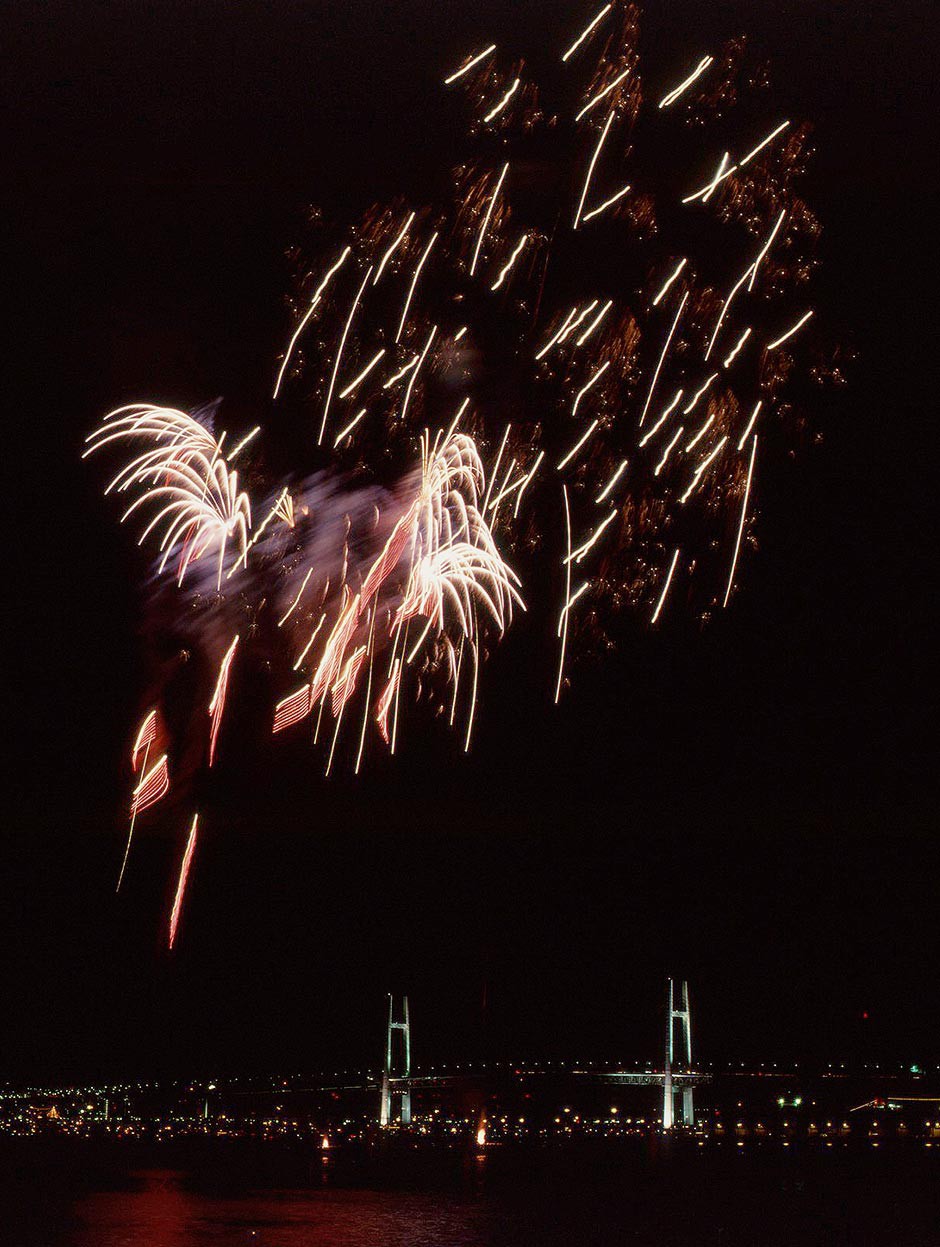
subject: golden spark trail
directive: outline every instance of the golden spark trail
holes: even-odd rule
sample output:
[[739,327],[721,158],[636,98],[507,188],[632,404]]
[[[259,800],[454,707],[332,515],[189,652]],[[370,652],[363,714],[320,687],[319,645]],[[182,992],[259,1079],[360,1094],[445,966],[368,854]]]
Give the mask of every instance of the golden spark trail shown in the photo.
[[680,552],[678,546],[674,552],[667,576],[659,599],[651,619],[651,624],[656,624],[666,599],[671,583]]
[[279,628],[283,626],[298,604],[302,595],[305,590],[313,572],[313,567],[310,567],[307,572],[299,589],[295,597],[285,613],[278,621],[277,626]]
[[674,397],[661,414],[659,418],[655,423],[640,440],[638,444],[641,448],[645,446],[650,439],[656,434],[677,406],[683,394],[683,390],[679,389]]
[[580,198],[573,222],[573,229],[577,229],[595,167],[615,115],[615,111],[611,111],[608,117],[588,167]]
[[574,401],[572,409],[572,416],[576,416],[579,405],[582,399],[593,387],[610,366],[611,361],[608,359],[599,368],[577,394]]
[[723,367],[727,369],[737,356],[752,333],[751,327],[746,327],[737,343],[731,352],[723,362]]
[[293,671],[299,670],[311,648],[326,618],[326,612],[323,612],[309,639],[293,665]]
[[652,301],[652,306],[656,307],[681,273],[687,263],[687,257],[680,260],[676,268],[656,296]]
[[639,427],[642,427],[657,383],[658,377],[670,345],[672,338],[688,299],[688,290],[683,296],[668,334],[652,380],[639,422]]
[[629,76],[632,71],[628,68],[598,93],[588,101],[575,118],[576,122],[580,121],[586,114],[597,103],[608,95]]
[[404,306],[400,323],[394,341],[399,342],[407,320],[408,313],[417,283],[424,265],[438,237],[437,231],[432,236],[416,267]]
[[382,388],[387,389],[400,380],[418,363],[420,356],[416,352],[411,359],[397,372],[384,383]]
[[554,700],[556,705],[559,701],[561,689],[567,637],[569,605],[571,598],[571,529],[570,510],[567,489],[563,484],[562,489],[564,503],[566,531],[567,556],[564,561],[565,573],[565,604],[562,609],[556,634],[561,640],[559,663]]
[[694,395],[687,406],[683,410],[683,415],[688,415],[693,411],[699,400],[704,394],[719,374],[717,372],[710,375],[706,381],[698,391]]
[[351,433],[365,415],[368,409],[367,407],[362,407],[352,420],[345,427],[341,429],[334,440],[333,446],[334,450],[346,436]]
[[628,460],[624,459],[617,468],[605,487],[595,500],[595,504],[599,504],[605,500],[613,489],[628,466]]
[[360,300],[372,271],[372,265],[367,271],[353,302],[342,333],[336,355],[324,406],[320,429],[317,441],[318,446],[322,443],[336,378],[350,327]]
[[785,121],[768,135],[754,148],[744,157],[739,162],[739,166],[743,167],[756,155],[768,145],[773,139],[790,125],[790,121]]
[[686,453],[691,452],[714,422],[716,414],[712,413],[707,418],[685,448]]
[[376,271],[373,281],[373,285],[377,285],[389,260],[406,235],[411,226],[414,221],[416,213],[412,211],[407,219],[400,232],[384,253]]
[[521,80],[517,77],[504,95],[490,112],[483,119],[485,124],[488,124],[498,116],[508,104],[510,100],[518,88]]
[[745,522],[757,445],[757,436],[755,435],[752,440],[750,459],[740,517],[727,586],[723,602],[723,608],[727,608],[732,589],[734,578]]
[[338,395],[339,399],[344,399],[351,395],[358,386],[369,374],[382,358],[385,354],[385,347],[379,349],[373,357],[365,367]]
[[470,277],[474,276],[484,238],[498,197],[509,167],[509,162],[505,162],[492,195],[489,201],[477,239],[469,271]]
[[756,405],[753,411],[746,427],[738,443],[737,447],[738,451],[742,450],[747,439],[753,428],[761,408],[763,400],[759,400]]
[[437,326],[433,325],[427,340],[418,360],[418,363],[412,372],[407,385],[403,401],[402,409],[400,418],[404,421],[415,382],[425,358],[437,332]]
[[581,449],[593,434],[599,425],[600,421],[595,418],[582,436],[578,441],[557,465],[557,470],[561,471]]
[[456,71],[444,80],[444,85],[449,85],[456,81],[468,72],[485,58],[496,50],[496,44],[494,43],[473,57]]
[[506,263],[501,270],[495,282],[490,288],[493,293],[501,287],[505,279],[528,240],[528,235],[524,234],[519,241]]
[[688,77],[675,88],[664,96],[659,103],[658,108],[668,107],[690,87],[713,62],[713,56],[706,55]]
[[584,214],[582,221],[586,222],[598,215],[624,197],[631,189],[631,185],[626,185],[598,207]]
[[614,303],[612,299],[606,303],[597,316],[579,337],[576,343],[578,347],[582,346],[588,338],[600,324]]
[[766,351],[775,350],[796,333],[814,314],[812,309],[807,312],[781,336],[772,342],[767,344]]
[[618,512],[615,507],[592,534],[587,541],[567,556],[567,561],[573,560],[579,564],[584,557],[598,541],[603,533],[616,517]]
[[665,466],[670,454],[684,431],[684,426],[680,425],[672,438],[666,447],[660,460],[654,469],[654,476],[658,477]]
[[566,62],[602,20],[612,7],[612,3],[606,3],[590,22],[574,42],[562,56],[562,62]]
[[339,259],[327,273],[314,295],[310,307],[298,325],[289,342],[285,355],[278,373],[272,397],[273,401],[277,399],[284,374],[294,347],[297,341],[319,302],[326,285],[335,273],[343,264],[351,252],[351,248],[347,245]]
[[684,504],[700,482],[704,473],[720,452],[728,440],[728,436],[723,436],[719,442],[703,462],[699,466],[696,470],[692,482],[686,491],[680,498],[680,503]]

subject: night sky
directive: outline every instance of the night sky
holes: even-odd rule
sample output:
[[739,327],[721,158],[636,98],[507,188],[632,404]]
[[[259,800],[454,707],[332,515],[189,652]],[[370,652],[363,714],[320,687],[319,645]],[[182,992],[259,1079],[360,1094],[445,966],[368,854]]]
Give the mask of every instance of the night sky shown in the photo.
[[656,634],[631,630],[618,651],[575,669],[573,691],[551,706],[552,631],[533,623],[515,630],[482,674],[483,704],[470,757],[444,729],[409,734],[399,757],[323,782],[320,757],[293,745],[224,763],[174,955],[165,953],[165,921],[185,815],[173,807],[143,824],[120,898],[112,893],[125,831],[125,751],[144,682],[142,568],[102,494],[102,468],[80,462],[81,441],[107,409],[143,397],[188,407],[224,396],[222,423],[246,428],[264,416],[276,359],[289,331],[287,251],[311,202],[338,228],[376,200],[400,191],[419,201],[432,175],[454,161],[455,126],[437,84],[467,51],[494,39],[536,60],[562,44],[586,10],[558,3],[326,4],[311,0],[26,2],[3,7],[2,129],[11,151],[0,164],[11,264],[7,269],[3,473],[14,504],[6,528],[6,752],[13,755],[3,822],[6,894],[0,914],[3,1014],[0,1078],[317,1069],[376,1062],[386,990],[410,992],[417,1062],[493,1056],[640,1061],[659,1054],[665,974],[691,979],[697,1049],[704,1060],[937,1060],[940,861],[928,654],[932,580],[927,500],[934,495],[935,313],[924,251],[937,193],[928,130],[934,71],[926,2],[649,3],[644,24],[652,39],[675,42],[687,59],[746,29],[769,58],[782,114],[814,120],[817,155],[809,197],[825,225],[815,303],[831,334],[857,353],[847,389],[813,409],[824,439],[759,480],[759,550],[744,557],[733,609],[703,630],[677,612]]

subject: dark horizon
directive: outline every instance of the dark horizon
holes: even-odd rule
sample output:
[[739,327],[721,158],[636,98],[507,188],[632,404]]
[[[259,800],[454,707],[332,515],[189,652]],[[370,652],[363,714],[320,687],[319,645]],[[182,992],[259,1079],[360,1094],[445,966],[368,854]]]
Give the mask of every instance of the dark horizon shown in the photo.
[[144,676],[143,568],[80,447],[105,410],[141,397],[193,407],[223,395],[223,421],[240,428],[262,413],[288,326],[286,250],[300,233],[306,203],[320,204],[334,228],[398,190],[419,198],[450,159],[451,119],[439,100],[439,76],[488,35],[537,59],[573,10],[484,3],[453,13],[416,4],[374,14],[369,5],[187,6],[164,0],[145,15],[120,7],[23,6],[6,16],[16,77],[14,156],[1,173],[25,281],[9,355],[26,373],[10,394],[8,471],[15,487],[8,732],[14,743],[14,796],[6,819],[8,896],[0,923],[7,1019],[0,1081],[366,1065],[379,1060],[385,991],[410,993],[418,1061],[497,1057],[652,1060],[660,1052],[665,975],[691,980],[697,1050],[703,1060],[938,1062],[936,841],[929,694],[928,368],[933,352],[924,246],[932,194],[910,195],[911,152],[926,151],[931,52],[913,0],[882,12],[791,3],[775,18],[742,4],[645,7],[650,36],[695,50],[746,29],[769,61],[778,98],[816,128],[810,199],[825,225],[814,302],[832,337],[857,354],[846,388],[814,407],[822,440],[760,479],[758,549],[747,554],[731,609],[704,628],[678,614],[655,633],[631,624],[615,652],[579,664],[559,707],[551,706],[550,627],[526,620],[483,669],[481,711],[469,757],[442,726],[418,726],[396,757],[323,781],[321,760],[299,744],[222,761],[177,950],[165,952],[165,925],[184,812],[171,804],[142,824],[121,896],[113,895],[124,840],[125,754]]

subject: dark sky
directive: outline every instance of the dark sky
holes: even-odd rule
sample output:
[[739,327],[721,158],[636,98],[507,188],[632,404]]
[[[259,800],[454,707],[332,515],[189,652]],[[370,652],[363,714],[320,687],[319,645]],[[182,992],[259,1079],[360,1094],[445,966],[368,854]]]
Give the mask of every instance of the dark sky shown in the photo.
[[194,871],[181,948],[170,958],[162,945],[180,827],[154,818],[135,849],[125,893],[114,898],[126,781],[120,762],[144,677],[138,572],[100,491],[100,474],[79,459],[82,439],[106,409],[145,395],[188,406],[222,395],[232,428],[248,425],[263,406],[286,327],[287,249],[311,201],[339,225],[395,190],[418,195],[428,172],[452,161],[453,124],[439,104],[440,73],[490,37],[536,57],[577,27],[584,7],[557,3],[325,4],[311,0],[23,2],[0,15],[6,74],[0,121],[10,151],[0,167],[8,239],[4,474],[14,507],[7,531],[6,754],[11,755],[0,932],[4,1017],[0,1077],[328,1067],[377,1059],[385,990],[411,991],[419,1061],[489,1055],[640,1060],[658,1051],[663,976],[672,971],[692,979],[698,1049],[706,1059],[938,1059],[939,851],[928,656],[933,466],[935,315],[924,250],[936,205],[928,127],[934,70],[927,2],[651,3],[646,27],[694,53],[747,29],[772,61],[781,106],[817,125],[813,202],[825,224],[818,314],[860,355],[844,397],[820,405],[824,441],[761,481],[760,551],[748,557],[734,609],[703,632],[679,619],[583,669],[558,710],[547,696],[551,656],[539,631],[522,627],[485,671],[483,709],[469,759],[446,733],[417,733],[393,762],[323,784],[319,760],[299,749],[229,767]]

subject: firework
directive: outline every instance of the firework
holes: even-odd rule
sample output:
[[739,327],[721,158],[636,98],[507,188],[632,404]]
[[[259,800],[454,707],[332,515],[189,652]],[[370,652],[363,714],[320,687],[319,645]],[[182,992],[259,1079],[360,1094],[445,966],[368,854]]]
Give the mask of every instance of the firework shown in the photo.
[[[619,0],[586,15],[556,61],[556,80],[535,84],[523,60],[507,61],[485,40],[441,81],[467,121],[450,195],[435,204],[379,204],[327,252],[300,247],[292,327],[274,371],[276,408],[228,451],[210,416],[141,403],[116,410],[91,434],[86,451],[126,454],[107,492],[130,496],[124,520],[145,519],[139,540],[157,542],[157,573],[173,564],[179,612],[211,670],[204,758],[213,765],[224,715],[237,650],[239,674],[261,659],[279,683],[269,727],[279,737],[310,719],[314,741],[332,723],[324,769],[329,773],[350,736],[350,764],[358,771],[370,738],[394,752],[408,694],[455,720],[462,708],[467,748],[477,713],[481,665],[523,604],[525,578],[551,586],[558,654],[553,697],[560,700],[576,655],[610,639],[630,609],[645,627],[666,625],[666,600],[680,597],[699,620],[730,605],[755,521],[754,478],[759,416],[763,466],[790,448],[805,424],[797,400],[818,347],[805,292],[820,226],[796,190],[808,150],[808,127],[777,121],[737,41],[684,65],[641,67],[639,10]],[[134,742],[132,820],[168,790],[168,755],[149,761],[157,727],[151,711]],[[274,443],[297,462],[290,479],[264,491],[265,459]],[[172,946],[196,835],[195,818],[183,858],[171,928]],[[261,505],[254,506],[232,463],[236,456]]]

